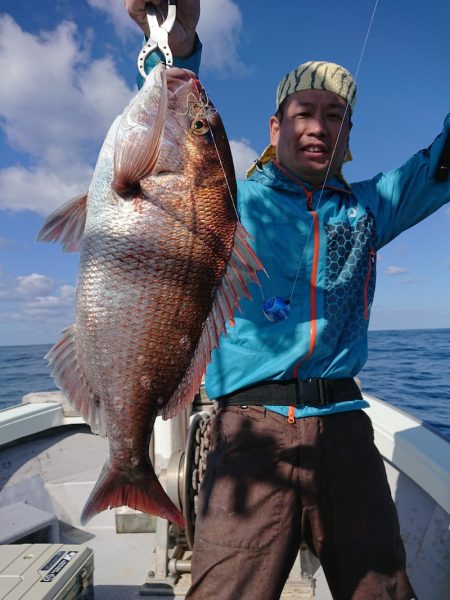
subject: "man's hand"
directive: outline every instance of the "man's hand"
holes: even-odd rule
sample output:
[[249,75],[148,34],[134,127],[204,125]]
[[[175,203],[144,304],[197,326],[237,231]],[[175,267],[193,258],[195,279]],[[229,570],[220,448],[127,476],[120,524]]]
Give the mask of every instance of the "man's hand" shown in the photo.
[[[169,45],[174,56],[181,57],[189,56],[192,52],[194,44],[195,35],[195,31],[200,14],[200,0],[179,0],[177,8],[176,20],[169,36]],[[145,7],[147,3],[145,0],[124,0],[126,9],[131,18],[138,24],[147,36],[149,36],[149,31]],[[159,22],[161,23],[167,14],[167,0],[149,0],[158,10],[162,16]]]

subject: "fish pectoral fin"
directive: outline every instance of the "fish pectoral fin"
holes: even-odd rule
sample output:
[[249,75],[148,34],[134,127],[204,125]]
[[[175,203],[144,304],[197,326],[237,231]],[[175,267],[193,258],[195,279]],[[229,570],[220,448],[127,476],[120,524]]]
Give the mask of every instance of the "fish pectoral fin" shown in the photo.
[[186,527],[183,515],[172,502],[162,487],[155,473],[151,464],[144,465],[138,468],[121,471],[112,467],[107,460],[96,483],[82,511],[81,521],[83,525],[97,514],[109,508],[125,506],[164,518],[182,527]]
[[51,367],[52,375],[56,383],[63,393],[68,401],[81,415],[94,432],[106,438],[106,426],[103,411],[97,397],[89,386],[77,357],[76,346],[76,327],[72,325],[64,330],[62,339],[52,347],[45,357]]
[[[168,98],[167,77],[164,69],[161,73],[161,87],[160,100],[156,117],[149,122],[145,123],[145,113],[139,112],[139,122],[134,122],[130,125],[130,111],[126,111],[119,124],[116,136],[114,151],[114,175],[112,187],[121,197],[133,196],[139,193],[140,189],[139,182],[149,176],[152,172],[158,159],[162,142],[167,112]],[[139,102],[139,94],[134,101]]]
[[37,235],[36,240],[39,241],[61,242],[65,252],[76,252],[80,250],[83,241],[86,219],[87,197],[87,193],[71,200],[48,216],[43,226]]
[[226,330],[226,322],[233,319],[235,307],[240,309],[239,300],[242,296],[252,299],[248,288],[249,283],[260,284],[257,274],[259,270],[266,271],[246,239],[251,237],[239,221],[235,232],[233,248],[228,261],[228,265],[222,279],[221,284],[216,291],[212,308],[203,326],[203,331],[191,362],[182,381],[162,411],[164,420],[173,417],[190,404],[200,389],[201,381],[207,366],[211,359],[212,350],[219,345],[219,338]]

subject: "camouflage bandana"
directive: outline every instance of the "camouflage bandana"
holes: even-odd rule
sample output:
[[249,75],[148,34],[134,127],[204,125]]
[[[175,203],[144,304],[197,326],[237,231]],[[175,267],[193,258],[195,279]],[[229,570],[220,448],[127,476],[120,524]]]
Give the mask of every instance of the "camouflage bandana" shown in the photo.
[[276,108],[278,109],[283,100],[293,93],[303,90],[315,89],[329,91],[337,94],[346,100],[352,110],[353,110],[356,100],[356,84],[354,79],[348,70],[334,63],[319,61],[311,61],[302,64],[283,77],[278,86],[276,96]]

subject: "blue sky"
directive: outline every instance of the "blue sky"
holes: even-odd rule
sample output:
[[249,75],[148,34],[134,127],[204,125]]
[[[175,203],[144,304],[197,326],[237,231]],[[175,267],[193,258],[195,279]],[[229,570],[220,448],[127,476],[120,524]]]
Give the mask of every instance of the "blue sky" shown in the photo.
[[[32,0],[3,0],[0,6],[0,316],[0,345],[56,342],[62,329],[73,321],[78,255],[64,254],[59,245],[37,243],[33,240],[46,215],[59,205],[87,189],[98,150],[109,125],[135,91],[136,59],[143,36],[124,11],[122,0]],[[376,1],[369,0],[256,2],[224,0],[203,0],[199,30],[204,46],[201,79],[222,116],[232,145],[237,171],[241,173],[268,141],[268,120],[273,111],[276,84],[285,73],[302,62],[315,59],[339,62],[355,74]],[[348,181],[364,179],[398,165],[435,138],[450,107],[450,54],[449,43],[450,5],[448,0],[432,0],[428,3],[379,0],[357,78],[358,92],[351,143],[354,161],[344,169]],[[450,327],[450,209],[448,205],[410,231],[404,233],[379,253],[377,290],[372,311],[371,329]]]

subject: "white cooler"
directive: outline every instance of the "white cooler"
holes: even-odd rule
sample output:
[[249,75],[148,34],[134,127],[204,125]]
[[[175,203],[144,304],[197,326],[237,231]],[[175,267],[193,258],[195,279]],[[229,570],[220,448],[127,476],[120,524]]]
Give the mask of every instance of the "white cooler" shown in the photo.
[[0,600],[93,600],[94,596],[93,583],[93,572],[94,568],[93,551],[84,545],[52,544],[11,544],[9,545],[0,545]]

